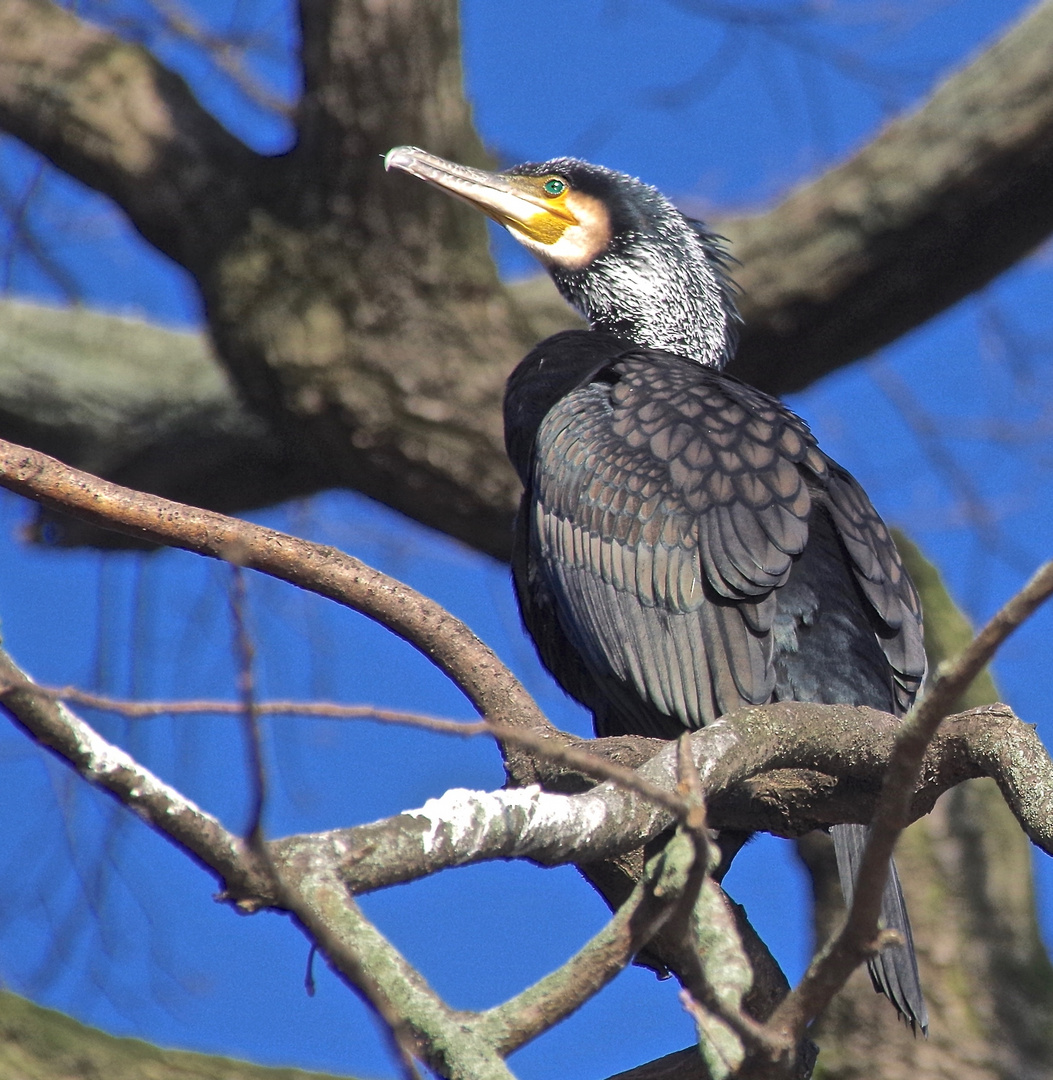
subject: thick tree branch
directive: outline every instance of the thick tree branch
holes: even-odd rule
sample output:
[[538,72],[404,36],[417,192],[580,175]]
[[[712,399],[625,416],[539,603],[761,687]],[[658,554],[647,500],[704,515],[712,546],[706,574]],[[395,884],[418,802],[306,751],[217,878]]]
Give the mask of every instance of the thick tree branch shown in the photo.
[[[356,894],[415,879],[448,867],[497,858],[526,857],[543,864],[608,858],[657,836],[673,822],[673,815],[644,796],[609,782],[574,796],[553,795],[531,788],[486,793],[456,790],[392,819],[320,834],[304,834],[273,843],[275,864],[306,858],[339,861],[342,880]],[[691,736],[692,754],[702,773],[712,827],[795,835],[840,822],[871,820],[898,727],[897,719],[863,708],[784,703],[736,712]],[[966,712],[947,720],[928,751],[909,813],[911,821],[928,812],[940,794],[964,780],[985,774],[995,776],[1022,826],[1038,847],[1053,855],[1053,810],[1040,793],[1053,790],[1053,764],[1033,729],[1016,719],[1004,705]],[[650,783],[676,790],[675,748],[666,746],[638,771]],[[1016,801],[1016,791],[1036,789],[1039,795]],[[566,839],[573,833],[572,853]]]
[[[159,328],[131,319],[109,316],[82,309],[62,309],[13,301],[0,301],[0,430],[6,438],[35,447],[124,485],[223,511],[261,506],[317,491],[323,483],[316,469],[247,408],[203,335]],[[35,531],[57,544],[128,545],[129,539],[41,509]]]
[[[410,190],[379,170],[379,142],[414,142],[467,161],[482,157],[459,92],[454,5],[387,5],[375,10],[337,1],[303,6],[307,92],[299,109],[300,142],[292,155],[249,170],[265,183],[230,194],[213,191],[219,169],[225,186],[245,171],[227,159],[242,153],[142,51],[108,39],[84,77],[107,77],[84,100],[102,115],[126,94],[130,145],[150,166],[129,168],[127,190],[93,177],[82,159],[121,171],[123,135],[90,112],[83,131],[102,130],[81,146],[76,84],[60,65],[100,34],[44,0],[12,0],[3,18],[26,14],[25,28],[0,35],[0,123],[31,141],[52,138],[58,146],[43,148],[62,166],[113,195],[143,228],[152,213],[171,232],[156,243],[198,253],[213,339],[255,416],[257,436],[230,440],[230,411],[219,410],[185,428],[195,403],[181,407],[177,383],[165,423],[146,445],[129,445],[125,422],[93,424],[78,447],[60,426],[34,428],[31,397],[1,418],[6,432],[120,480],[214,508],[233,509],[335,485],[354,487],[492,554],[505,558],[517,486],[503,457],[498,413],[503,376],[530,342],[570,317],[545,281],[503,292],[486,257],[482,224],[453,202]],[[762,215],[717,223],[734,240],[748,326],[738,373],[768,390],[790,390],[869,352],[982,285],[1047,236],[1053,224],[1053,90],[1046,58],[1053,46],[1053,3],[1046,1],[1028,19],[849,161]],[[383,72],[368,45],[406,37],[406,67]],[[51,65],[59,65],[57,107],[39,83]],[[124,406],[134,422],[136,400],[111,391],[112,412]],[[123,83],[106,76],[108,56],[129,68]],[[51,33],[74,44],[48,52]],[[230,202],[257,207],[249,221]],[[76,408],[82,393],[71,392],[63,407]]]
[[971,64],[945,81],[919,109],[893,122],[853,158],[793,193],[767,214],[718,223],[743,265],[735,274],[742,289],[746,331],[734,373],[771,392],[798,390],[822,376],[893,341],[992,280],[1043,241],[1053,229],[1053,77],[1053,4],[1046,0]]
[[49,0],[7,0],[0,8],[0,126],[49,158],[58,168],[116,200],[143,234],[162,251],[194,272],[205,268],[219,238],[226,236],[247,211],[245,187],[266,165],[201,107],[181,78],[163,67],[148,52],[88,23]]

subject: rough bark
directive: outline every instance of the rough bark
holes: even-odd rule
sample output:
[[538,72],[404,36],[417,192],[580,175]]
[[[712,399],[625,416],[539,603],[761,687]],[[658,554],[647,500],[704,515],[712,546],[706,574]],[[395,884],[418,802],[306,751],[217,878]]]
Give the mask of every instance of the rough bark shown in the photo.
[[1047,60],[1053,48],[1053,4],[1042,4],[977,59],[944,82],[921,107],[892,123],[845,163],[794,192],[766,215],[720,223],[743,266],[738,274],[747,329],[733,370],[741,377],[778,393],[800,389],[820,376],[888,344],[993,279],[1035,247],[1053,228],[1053,206],[1047,196],[1053,182],[1053,71]]
[[[215,466],[203,454],[183,459],[180,424],[165,421],[149,451],[110,436],[73,463],[93,466],[102,458],[113,478],[145,480],[150,491],[229,510],[332,485],[351,486],[496,556],[506,557],[516,485],[502,453],[498,414],[503,377],[528,345],[566,318],[544,283],[513,291],[499,285],[488,257],[483,224],[465,208],[381,170],[378,155],[395,142],[415,143],[470,163],[484,160],[461,89],[456,9],[453,0],[374,6],[339,0],[303,5],[305,93],[296,113],[297,141],[290,153],[264,159],[241,144],[203,112],[183,82],[145,53],[44,0],[11,0],[0,14],[0,124],[66,171],[113,198],[146,237],[192,272],[204,296],[212,340],[250,415],[266,426],[267,451],[258,460],[244,441],[233,447],[221,411],[201,445],[216,445]],[[716,224],[734,239],[748,327],[736,370],[769,391],[792,389],[871,351],[982,285],[1044,239],[1053,227],[1053,85],[1046,58],[1053,47],[1053,4],[1045,3],[1000,42],[838,169],[797,191],[768,213]],[[35,431],[40,448],[64,454],[69,443],[18,412],[2,421]],[[171,409],[185,414],[194,402],[172,399]],[[134,421],[135,393],[126,400]]]

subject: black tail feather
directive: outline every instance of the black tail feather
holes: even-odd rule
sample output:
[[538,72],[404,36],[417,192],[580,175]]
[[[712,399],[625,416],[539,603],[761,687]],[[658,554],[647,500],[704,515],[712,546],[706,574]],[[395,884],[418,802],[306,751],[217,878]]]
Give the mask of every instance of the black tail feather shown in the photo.
[[[895,864],[890,861],[889,874],[882,897],[881,918],[884,928],[897,930],[906,942],[905,946],[888,946],[867,965],[876,991],[885,994],[913,1030],[927,1034],[928,1017],[920,981],[910,924]],[[867,826],[855,824],[836,825],[831,829],[842,890],[847,904],[851,905],[855,882],[869,831]]]

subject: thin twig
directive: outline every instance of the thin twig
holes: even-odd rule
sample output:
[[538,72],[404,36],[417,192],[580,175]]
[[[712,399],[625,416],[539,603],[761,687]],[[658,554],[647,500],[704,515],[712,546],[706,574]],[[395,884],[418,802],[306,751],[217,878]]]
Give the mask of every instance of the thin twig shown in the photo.
[[[387,709],[371,705],[347,705],[330,702],[275,700],[255,702],[255,710],[261,716],[284,716],[335,720],[366,719],[393,724],[416,727],[444,734],[477,735],[491,733],[486,721],[461,721],[413,712]],[[60,700],[103,711],[113,712],[132,719],[148,719],[162,716],[199,714],[238,715],[244,710],[241,702],[216,699],[202,699],[135,701],[91,693],[72,686],[52,687],[30,682],[0,685],[0,693],[10,689],[21,689],[54,700]]]
[[247,593],[244,572],[241,566],[231,563],[230,607],[233,626],[233,645],[238,671],[237,680],[241,702],[240,713],[244,725],[249,780],[252,793],[251,809],[245,834],[247,843],[254,847],[263,847],[263,817],[267,795],[267,779],[262,747],[262,736],[259,711],[256,699],[254,673],[255,647],[247,626]]
[[[530,751],[554,764],[563,764],[601,781],[611,781],[653,800],[681,817],[687,813],[687,804],[675,794],[647,782],[632,769],[609,761],[586,749],[568,745],[556,739],[506,725],[489,724],[485,721],[458,721],[402,711],[386,710],[371,706],[351,706],[329,703],[284,701],[254,702],[251,709],[255,715],[285,715],[337,719],[372,719],[433,732],[467,737],[487,735]],[[212,713],[223,715],[245,715],[245,702],[211,700],[135,702],[90,693],[73,687],[53,688],[26,681],[0,686],[0,693],[9,689],[18,689],[53,700],[61,700],[139,718],[169,714]],[[573,738],[553,728],[553,734],[561,738]],[[580,740],[587,745],[592,741]]]
[[[683,819],[690,810],[686,800],[678,794],[656,785],[642,777],[635,769],[620,765],[599,756],[582,747],[577,747],[558,742],[549,735],[540,735],[533,731],[492,722],[486,727],[499,741],[509,743],[544,758],[553,763],[566,765],[598,780],[611,782],[624,789],[638,794],[673,813],[678,821]],[[587,746],[590,740],[582,740]],[[556,735],[563,734],[554,729]]]
[[168,30],[175,35],[197,45],[230,80],[247,99],[260,108],[289,119],[293,112],[292,104],[262,84],[245,67],[243,51],[217,35],[211,33],[196,24],[191,17],[172,0],[148,0]]

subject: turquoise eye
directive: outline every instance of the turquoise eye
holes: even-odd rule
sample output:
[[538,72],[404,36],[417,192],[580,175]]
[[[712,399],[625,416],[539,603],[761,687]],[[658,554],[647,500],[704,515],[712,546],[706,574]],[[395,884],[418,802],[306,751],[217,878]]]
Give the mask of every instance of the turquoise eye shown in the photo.
[[562,194],[566,189],[566,182],[560,178],[554,177],[547,180],[544,184],[544,190],[547,195],[552,197],[556,197]]

